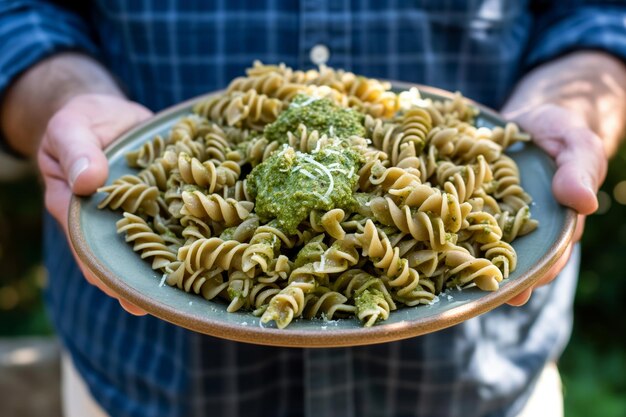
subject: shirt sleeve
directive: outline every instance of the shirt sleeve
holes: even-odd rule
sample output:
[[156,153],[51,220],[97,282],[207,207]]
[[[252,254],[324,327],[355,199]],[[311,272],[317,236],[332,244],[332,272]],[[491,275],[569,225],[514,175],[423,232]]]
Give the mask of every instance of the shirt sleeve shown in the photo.
[[527,69],[572,51],[584,49],[602,50],[626,61],[626,1],[582,1],[572,2],[555,0],[548,6],[538,7],[535,11],[535,20],[525,65]]
[[[90,29],[80,14],[52,2],[37,0],[0,1],[0,103],[10,84],[23,72],[41,60],[56,53],[64,51],[81,51],[93,56],[98,57],[98,49],[91,35]],[[0,149],[11,154],[11,150],[7,148],[6,143],[0,131]]]

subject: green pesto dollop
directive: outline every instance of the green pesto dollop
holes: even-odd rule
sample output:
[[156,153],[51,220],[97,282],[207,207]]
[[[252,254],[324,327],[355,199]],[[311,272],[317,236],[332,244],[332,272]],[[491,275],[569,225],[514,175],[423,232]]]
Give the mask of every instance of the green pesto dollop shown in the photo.
[[327,98],[320,99],[298,94],[286,110],[280,113],[276,121],[266,126],[264,130],[264,136],[270,141],[276,141],[280,143],[288,143],[287,132],[296,132],[299,125],[304,124],[308,131],[317,130],[320,135],[327,135],[328,137],[344,139],[354,135],[365,136],[366,132],[363,122],[364,116],[359,112],[352,109],[340,107]]
[[362,157],[360,153],[340,143],[323,147],[317,152],[310,154],[301,153],[287,146],[254,168],[247,178],[247,189],[251,196],[255,198],[255,211],[263,223],[275,218],[280,227],[287,233],[295,233],[298,225],[309,216],[310,211],[315,209],[326,211],[336,208],[341,208],[348,212],[354,211],[358,205],[353,195],[358,179],[357,173],[362,163]]

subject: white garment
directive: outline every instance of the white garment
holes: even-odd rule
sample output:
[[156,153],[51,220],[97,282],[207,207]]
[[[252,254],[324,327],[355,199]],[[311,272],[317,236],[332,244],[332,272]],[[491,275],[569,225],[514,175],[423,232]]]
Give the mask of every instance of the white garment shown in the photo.
[[96,402],[89,391],[85,382],[76,369],[68,353],[62,351],[61,362],[62,396],[63,417],[109,417]]
[[561,380],[557,367],[555,363],[548,363],[544,368],[534,389],[526,405],[518,417],[563,417],[564,413],[563,404],[563,394]]

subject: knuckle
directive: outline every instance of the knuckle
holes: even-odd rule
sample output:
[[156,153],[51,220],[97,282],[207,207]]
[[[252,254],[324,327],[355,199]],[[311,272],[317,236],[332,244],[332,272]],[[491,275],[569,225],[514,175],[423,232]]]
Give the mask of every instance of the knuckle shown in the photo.
[[585,150],[586,149],[596,154],[604,156],[604,148],[602,139],[594,132],[590,128],[586,127],[575,127],[570,129],[566,134],[570,139],[585,146]]
[[65,109],[62,109],[53,115],[48,122],[46,132],[47,130],[47,135],[50,139],[57,137],[65,131],[71,127],[75,120],[71,112]]

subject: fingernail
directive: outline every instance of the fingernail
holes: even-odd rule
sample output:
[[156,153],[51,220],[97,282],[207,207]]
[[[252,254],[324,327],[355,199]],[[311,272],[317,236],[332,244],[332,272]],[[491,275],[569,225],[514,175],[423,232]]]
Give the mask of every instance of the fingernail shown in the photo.
[[587,189],[594,195],[596,195],[596,191],[595,187],[592,183],[592,180],[588,177],[584,177],[582,180],[582,182],[583,186]]
[[70,169],[68,181],[69,180],[70,189],[73,189],[73,186],[79,175],[87,169],[89,165],[89,161],[86,157],[82,157],[74,162]]

